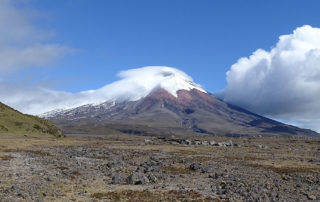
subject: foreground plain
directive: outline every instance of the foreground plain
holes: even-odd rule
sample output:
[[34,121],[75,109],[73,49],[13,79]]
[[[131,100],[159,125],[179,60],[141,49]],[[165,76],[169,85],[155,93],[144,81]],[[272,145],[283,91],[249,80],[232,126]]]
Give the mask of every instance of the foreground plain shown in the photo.
[[0,201],[305,201],[320,200],[320,140],[266,137],[244,138],[234,138],[212,137],[208,136],[187,138],[191,140],[223,142],[231,139],[234,146],[197,145],[177,144],[169,139],[159,139],[155,137],[136,136],[121,134],[100,136],[86,135],[71,135],[65,138],[53,138],[49,136],[30,136],[0,135]]

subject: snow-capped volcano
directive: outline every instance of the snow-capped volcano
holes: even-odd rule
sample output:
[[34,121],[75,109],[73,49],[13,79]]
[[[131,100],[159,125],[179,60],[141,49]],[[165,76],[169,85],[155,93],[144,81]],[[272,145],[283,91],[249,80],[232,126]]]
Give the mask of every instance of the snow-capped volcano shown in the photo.
[[203,89],[197,84],[193,82],[192,78],[183,72],[174,68],[153,66],[119,72],[120,80],[93,91],[82,92],[78,95],[80,99],[74,101],[82,101],[83,104],[63,110],[57,110],[43,115],[50,119],[68,131],[75,132],[83,132],[94,133],[98,131],[105,133],[106,130],[110,130],[127,133],[145,135],[195,135],[199,134],[216,135],[245,135],[266,134],[273,135],[277,134],[290,135],[308,135],[312,136],[317,134],[312,131],[302,129],[280,123],[247,111],[238,107],[230,105],[214,97]]
[[201,134],[214,135],[226,135],[247,136],[259,134],[278,135],[318,135],[315,132],[280,123],[252,113],[235,106],[230,105],[222,101],[215,98],[211,95],[194,88],[190,90],[178,90],[174,95],[163,88],[156,88],[146,96],[136,101],[106,102],[96,105],[85,105],[76,108],[48,114],[47,118],[51,120],[62,127],[64,131],[72,133],[98,133],[107,134],[110,132],[118,132],[142,135],[197,135]]
[[[49,109],[47,111],[40,112],[41,116],[47,116],[53,113],[72,109],[80,106],[89,105],[95,106],[107,102],[115,102],[117,103],[127,101],[136,101],[149,95],[153,91],[158,88],[163,89],[177,98],[177,91],[182,90],[188,90],[196,89],[205,93],[207,92],[199,85],[193,82],[192,78],[182,71],[172,67],[156,66],[145,67],[121,71],[118,75],[121,79],[96,90],[89,90],[74,94],[68,93],[60,93],[54,92],[49,95],[54,97],[51,99],[56,101],[45,106]],[[50,113],[43,113],[43,112],[49,112]]]

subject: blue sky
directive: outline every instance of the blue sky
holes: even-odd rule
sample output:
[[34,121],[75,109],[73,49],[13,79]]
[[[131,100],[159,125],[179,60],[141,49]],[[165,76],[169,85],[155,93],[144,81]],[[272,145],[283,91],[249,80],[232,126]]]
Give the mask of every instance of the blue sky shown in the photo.
[[[129,1],[79,0],[75,1],[69,0],[41,1],[32,1],[28,6],[42,13],[44,17],[36,20],[37,27],[54,32],[55,36],[48,41],[64,44],[76,49],[76,53],[69,55],[49,68],[32,71],[32,79],[50,85],[51,88],[74,92],[91,89],[95,89],[117,79],[116,74],[121,70],[151,65],[162,65],[176,67],[184,71],[193,77],[195,81],[211,92],[218,92],[226,86],[225,73],[240,57],[248,56],[255,50],[259,48],[268,49],[277,42],[279,35],[290,33],[297,27],[306,24],[319,27],[320,22],[319,3],[315,1],[273,1],[245,1],[233,0],[219,1],[203,0],[199,1],[183,0],[141,0]],[[30,73],[30,69],[26,74]]]
[[[248,0],[244,1],[236,0],[125,0],[1,0],[0,5],[0,101],[26,113],[37,114],[64,106],[75,106],[73,102],[83,95],[77,92],[90,90],[101,92],[97,89],[120,79],[116,76],[120,71],[147,66],[163,66],[176,67],[189,75],[206,90],[213,93],[226,101],[262,115],[286,122],[320,131],[320,2],[316,0],[301,1],[295,0]],[[82,104],[87,104],[95,98],[85,96],[84,100],[77,100]]]

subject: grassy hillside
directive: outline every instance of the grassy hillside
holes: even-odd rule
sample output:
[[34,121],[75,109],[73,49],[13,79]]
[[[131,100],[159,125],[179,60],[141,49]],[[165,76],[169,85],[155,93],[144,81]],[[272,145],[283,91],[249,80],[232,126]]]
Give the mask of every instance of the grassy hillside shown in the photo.
[[8,106],[1,103],[0,104],[0,133],[17,134],[33,135],[46,134],[55,135],[53,136],[61,137],[62,133],[60,129],[51,122],[47,120],[37,117],[20,113],[19,111],[13,109]]

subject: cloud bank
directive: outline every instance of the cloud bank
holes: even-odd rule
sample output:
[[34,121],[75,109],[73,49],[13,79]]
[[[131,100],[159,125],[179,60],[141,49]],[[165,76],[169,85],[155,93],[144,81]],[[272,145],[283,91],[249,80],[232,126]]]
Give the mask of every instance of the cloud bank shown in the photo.
[[228,102],[236,104],[252,111],[288,122],[294,122],[303,127],[311,128],[320,132],[320,29],[306,25],[296,29],[292,34],[284,35],[280,36],[276,45],[269,51],[258,49],[249,57],[240,58],[231,68],[227,73],[227,87],[218,95]]
[[66,55],[74,52],[74,50],[66,45],[44,42],[52,37],[53,33],[39,29],[32,22],[37,19],[37,12],[29,10],[27,13],[23,6],[16,6],[24,1],[6,0],[1,0],[0,3],[0,74],[6,74],[15,72],[26,68],[35,67],[43,67],[56,61]]
[[195,88],[204,91],[199,85],[194,83],[191,77],[179,70],[172,67],[154,66],[140,68],[127,70],[119,73],[120,80],[104,86],[101,88],[94,90],[90,90],[77,93],[70,93],[61,91],[57,91],[36,87],[24,87],[21,85],[5,83],[0,81],[0,100],[6,104],[28,114],[41,114],[52,110],[61,109],[68,109],[88,104],[98,104],[107,101],[134,101],[146,96],[153,90],[158,87],[163,88],[174,95],[176,95],[176,90],[183,89],[189,90]]

